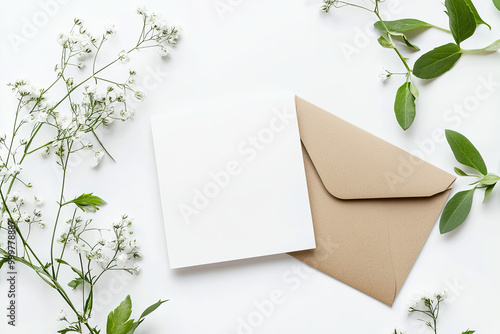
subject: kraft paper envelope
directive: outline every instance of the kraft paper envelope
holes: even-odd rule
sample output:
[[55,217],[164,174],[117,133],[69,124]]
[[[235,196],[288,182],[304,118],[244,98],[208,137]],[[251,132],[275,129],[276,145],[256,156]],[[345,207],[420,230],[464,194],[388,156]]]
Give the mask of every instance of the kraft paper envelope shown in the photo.
[[291,253],[294,257],[388,305],[392,305],[421,250],[451,190],[455,177],[440,169],[327,112],[296,96],[296,109],[303,148],[304,161],[317,247],[312,250]]
[[315,248],[315,241],[293,94],[269,92],[265,94],[255,94],[217,100],[176,108],[152,119],[152,126],[169,260],[171,269],[309,249]]

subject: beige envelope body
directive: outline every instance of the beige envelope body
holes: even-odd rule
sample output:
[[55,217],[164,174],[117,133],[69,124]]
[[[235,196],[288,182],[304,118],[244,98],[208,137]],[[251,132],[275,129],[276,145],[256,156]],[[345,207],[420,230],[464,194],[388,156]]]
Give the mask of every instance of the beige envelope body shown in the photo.
[[393,303],[421,250],[451,190],[456,177],[319,108],[296,96],[295,100],[301,140],[303,144],[304,162],[317,248],[290,254],[317,269],[389,305]]

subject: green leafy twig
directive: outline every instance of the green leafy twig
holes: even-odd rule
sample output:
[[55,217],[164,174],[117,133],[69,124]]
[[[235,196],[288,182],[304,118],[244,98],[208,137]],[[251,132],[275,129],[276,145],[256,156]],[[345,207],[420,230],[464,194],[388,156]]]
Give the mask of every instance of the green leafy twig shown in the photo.
[[[394,111],[398,123],[403,130],[407,130],[413,123],[416,116],[416,101],[419,96],[417,87],[412,80],[413,76],[422,79],[433,79],[449,71],[464,54],[472,53],[487,54],[500,50],[500,39],[481,49],[466,50],[461,48],[461,43],[473,35],[478,25],[484,24],[491,29],[491,26],[482,19],[471,0],[445,0],[446,12],[449,18],[449,30],[434,25],[417,19],[408,18],[391,21],[386,21],[381,17],[379,9],[380,0],[375,0],[373,9],[345,1],[335,0],[324,0],[322,10],[327,12],[333,7],[351,6],[371,12],[376,16],[377,20],[373,25],[381,34],[377,41],[382,47],[394,50],[405,68],[404,72],[392,72],[385,70],[381,77],[384,81],[395,75],[404,75],[406,80],[399,88],[395,96]],[[420,48],[409,41],[407,33],[411,31],[418,32],[431,28],[451,33],[455,42],[439,46],[421,56],[416,61],[412,69],[407,60],[394,41],[399,40],[408,48],[417,52]],[[500,0],[494,0],[495,4],[500,10]]]
[[456,159],[460,163],[474,170],[474,173],[467,173],[456,166],[454,169],[458,176],[471,177],[477,179],[471,183],[472,188],[468,190],[458,192],[449,200],[444,209],[440,221],[440,232],[443,234],[451,231],[463,224],[470,212],[472,205],[474,194],[477,189],[485,189],[483,203],[489,198],[495,186],[500,179],[499,175],[489,173],[485,163],[480,153],[470,141],[466,137],[459,133],[451,130],[445,130],[447,140]]

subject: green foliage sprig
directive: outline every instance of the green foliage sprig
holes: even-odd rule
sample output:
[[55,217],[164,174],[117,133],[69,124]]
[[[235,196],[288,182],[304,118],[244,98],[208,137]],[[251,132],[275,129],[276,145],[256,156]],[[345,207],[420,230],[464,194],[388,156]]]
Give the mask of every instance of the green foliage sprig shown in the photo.
[[495,186],[500,179],[499,175],[489,173],[486,165],[480,153],[470,141],[466,137],[459,133],[451,130],[445,130],[447,140],[456,159],[459,163],[472,169],[473,173],[468,173],[457,167],[453,170],[460,176],[477,178],[471,184],[472,188],[468,190],[458,192],[449,200],[444,209],[440,221],[440,231],[442,234],[450,232],[463,224],[470,212],[472,205],[475,192],[479,189],[484,189],[484,194],[483,203],[489,198]]
[[[382,47],[394,50],[404,67],[403,71],[393,72],[385,70],[380,79],[384,81],[395,75],[404,75],[405,81],[398,89],[395,97],[394,110],[397,121],[403,130],[407,130],[413,123],[416,116],[416,100],[420,97],[417,87],[413,81],[413,77],[427,80],[437,78],[451,69],[463,55],[468,53],[485,54],[497,52],[500,48],[500,39],[483,48],[470,50],[462,49],[461,43],[472,36],[480,24],[488,26],[491,30],[491,26],[482,19],[471,0],[445,0],[446,13],[449,18],[449,30],[434,25],[417,19],[408,18],[391,21],[386,21],[381,17],[379,7],[382,0],[373,0],[374,7],[370,8],[347,1],[335,0],[323,0],[322,11],[329,12],[332,7],[337,7],[349,6],[365,10],[374,14],[377,20],[373,25],[381,34],[377,41]],[[404,56],[397,42],[409,50],[418,51],[419,47],[412,43],[407,36],[408,32],[418,33],[431,28],[451,33],[455,43],[450,43],[437,47],[418,58],[412,68],[408,62],[409,58]],[[500,0],[493,0],[495,5],[500,11]]]

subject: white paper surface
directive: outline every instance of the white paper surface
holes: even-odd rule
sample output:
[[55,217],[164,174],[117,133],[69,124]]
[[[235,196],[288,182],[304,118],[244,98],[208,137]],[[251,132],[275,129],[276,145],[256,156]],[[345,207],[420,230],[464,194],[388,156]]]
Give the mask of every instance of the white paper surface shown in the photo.
[[170,267],[178,268],[314,248],[315,244],[293,95],[281,93],[239,96],[230,102],[222,100],[210,102],[211,106],[199,104],[189,107],[174,108],[152,118],[153,133]]

